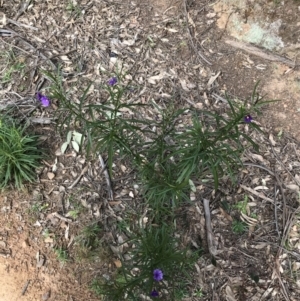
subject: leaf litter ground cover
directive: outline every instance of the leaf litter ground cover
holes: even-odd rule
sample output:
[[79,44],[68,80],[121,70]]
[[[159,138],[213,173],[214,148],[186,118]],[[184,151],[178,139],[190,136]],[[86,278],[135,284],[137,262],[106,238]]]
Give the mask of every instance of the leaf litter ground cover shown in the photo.
[[[151,223],[149,209],[143,205],[144,199],[136,170],[130,162],[116,156],[112,166],[114,199],[109,198],[104,166],[98,159],[90,161],[69,147],[62,155],[61,147],[66,139],[67,131],[60,137],[55,128],[55,112],[61,107],[58,99],[51,99],[51,107],[41,107],[34,94],[39,91],[46,96],[49,92],[50,83],[42,70],[61,69],[63,88],[75,103],[79,103],[82,89],[93,79],[93,85],[86,91],[93,104],[106,97],[99,85],[105,85],[112,70],[127,70],[127,80],[133,83],[128,92],[129,103],[152,104],[151,108],[142,106],[139,113],[143,118],[158,121],[161,117],[160,110],[172,105],[185,110],[191,107],[225,114],[228,110],[224,95],[218,85],[218,73],[211,73],[210,66],[190,48],[191,32],[186,30],[186,22],[192,23],[191,15],[197,11],[197,4],[184,2],[185,9],[174,6],[160,14],[153,11],[148,3],[54,3],[41,5],[31,4],[19,15],[13,13],[19,3],[5,3],[2,8],[8,20],[4,27],[9,37],[3,37],[4,52],[11,53],[8,71],[2,83],[3,93],[1,104],[5,109],[15,107],[13,114],[18,118],[31,121],[33,131],[43,135],[44,144],[51,155],[43,161],[43,167],[38,170],[39,184],[28,186],[29,195],[2,194],[1,253],[5,258],[8,271],[18,270],[24,284],[18,289],[24,298],[32,293],[37,299],[82,300],[97,300],[85,290],[96,279],[111,279],[134,248],[126,239],[134,226]],[[192,279],[175,288],[177,300],[239,299],[256,300],[271,297],[275,300],[297,300],[298,242],[297,214],[298,202],[298,142],[283,134],[276,136],[253,131],[243,123],[242,128],[260,147],[260,152],[247,148],[242,157],[244,165],[239,174],[239,186],[234,186],[228,177],[221,178],[218,190],[214,189],[211,175],[207,173],[205,177],[192,179],[189,197],[192,203],[181,205],[170,222],[176,224],[175,236],[179,237],[182,245],[200,252],[192,270]],[[210,200],[212,239],[216,253],[212,259],[206,240],[207,234],[203,204],[203,197]],[[191,125],[191,115],[185,114],[178,120],[177,129],[182,131]],[[19,61],[26,62],[23,73],[18,67],[10,68]],[[154,299],[159,291],[159,286],[148,292]],[[208,50],[202,55],[208,60],[214,60]],[[254,115],[255,122],[259,122],[261,117]],[[130,117],[130,109],[123,113]],[[148,13],[148,24],[144,21]],[[9,23],[11,19],[19,23]],[[24,27],[28,23],[32,28]]]

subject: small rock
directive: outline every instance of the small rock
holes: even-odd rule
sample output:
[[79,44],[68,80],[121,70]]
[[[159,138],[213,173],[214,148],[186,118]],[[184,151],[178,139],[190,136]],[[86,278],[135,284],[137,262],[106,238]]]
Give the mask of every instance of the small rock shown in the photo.
[[30,245],[28,239],[25,239],[22,243],[22,247],[25,248],[29,247]]
[[49,172],[47,173],[48,179],[52,180],[55,176],[55,174],[51,172]]
[[59,192],[65,192],[66,190],[67,189],[63,186],[59,186]]
[[62,154],[61,149],[60,148],[56,150],[55,155],[57,156],[61,156]]
[[216,15],[216,13],[209,13],[205,16],[208,18],[214,18]]
[[44,240],[45,243],[53,243],[54,241],[54,239],[50,237],[46,237]]
[[195,104],[195,108],[198,109],[203,109],[203,103],[199,102]]
[[46,301],[50,298],[51,294],[51,291],[50,290],[48,291],[42,295],[41,299],[42,301]]

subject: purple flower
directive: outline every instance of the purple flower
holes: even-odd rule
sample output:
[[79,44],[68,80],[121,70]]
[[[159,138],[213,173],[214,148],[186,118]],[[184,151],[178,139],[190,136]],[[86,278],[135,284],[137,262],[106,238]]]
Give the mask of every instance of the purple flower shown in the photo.
[[156,281],[161,281],[163,278],[163,272],[159,269],[155,269],[153,272],[153,279]]
[[244,122],[247,123],[251,123],[253,119],[251,115],[249,114],[244,117]]
[[108,85],[110,86],[114,86],[117,82],[117,77],[113,77],[108,80]]
[[155,289],[153,290],[152,291],[150,294],[151,297],[158,297],[159,295],[159,294]]
[[42,106],[44,107],[48,107],[50,104],[50,99],[46,96],[42,94],[39,92],[37,92],[36,96],[37,100],[39,100],[40,101]]

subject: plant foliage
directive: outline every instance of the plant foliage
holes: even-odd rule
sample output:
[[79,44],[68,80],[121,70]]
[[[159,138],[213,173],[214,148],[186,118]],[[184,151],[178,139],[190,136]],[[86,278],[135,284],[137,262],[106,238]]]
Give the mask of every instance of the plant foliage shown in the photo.
[[9,183],[13,183],[16,188],[20,189],[25,181],[32,182],[36,177],[35,169],[40,165],[38,163],[41,158],[41,152],[38,146],[38,136],[25,134],[25,127],[19,126],[10,118],[1,116],[0,121],[0,188],[6,187]]

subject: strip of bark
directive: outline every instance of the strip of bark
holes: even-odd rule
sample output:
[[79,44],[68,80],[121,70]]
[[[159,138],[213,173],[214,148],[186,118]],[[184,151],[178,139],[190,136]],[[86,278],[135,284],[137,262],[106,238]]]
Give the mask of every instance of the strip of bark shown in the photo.
[[288,66],[293,68],[300,65],[300,64],[297,64],[291,60],[279,55],[273,54],[266,51],[268,50],[264,50],[255,46],[242,42],[231,40],[225,40],[225,43],[231,46],[245,51],[251,54],[262,58],[269,61],[278,62],[282,63]]

